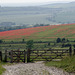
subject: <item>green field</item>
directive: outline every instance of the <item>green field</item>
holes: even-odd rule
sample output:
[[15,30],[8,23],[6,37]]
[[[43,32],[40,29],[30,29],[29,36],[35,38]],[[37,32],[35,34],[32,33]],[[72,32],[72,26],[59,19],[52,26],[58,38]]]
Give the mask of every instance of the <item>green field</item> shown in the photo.
[[0,36],[1,34],[0,39],[1,39],[5,41],[10,41],[8,42],[14,41],[18,41],[16,42],[21,41],[22,41],[23,38],[26,42],[28,40],[41,41],[54,41],[58,38],[65,38],[71,41],[74,41],[75,39],[75,24],[67,24],[65,25],[53,25],[47,26],[37,27],[24,29],[14,30],[10,31],[0,32]]

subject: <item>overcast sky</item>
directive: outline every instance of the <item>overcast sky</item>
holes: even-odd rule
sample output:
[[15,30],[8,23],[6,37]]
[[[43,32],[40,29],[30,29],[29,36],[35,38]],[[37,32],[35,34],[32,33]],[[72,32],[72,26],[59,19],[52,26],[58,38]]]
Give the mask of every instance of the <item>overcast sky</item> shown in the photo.
[[40,3],[42,2],[46,2],[57,1],[57,2],[62,1],[75,1],[75,0],[0,0],[0,3],[33,3],[40,2]]
[[0,5],[3,6],[35,6],[47,4],[56,3],[69,2],[75,1],[75,0],[0,0]]

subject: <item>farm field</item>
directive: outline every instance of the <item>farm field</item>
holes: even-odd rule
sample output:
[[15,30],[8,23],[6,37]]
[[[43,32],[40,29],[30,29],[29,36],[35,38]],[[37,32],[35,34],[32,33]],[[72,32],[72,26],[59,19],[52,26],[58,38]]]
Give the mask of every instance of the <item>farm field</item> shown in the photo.
[[[2,51],[3,55],[3,60],[5,56],[5,50],[16,50],[18,49],[27,51],[26,47],[26,43],[21,43],[23,42],[23,38],[25,42],[29,40],[38,41],[48,41],[45,43],[34,43],[34,47],[32,49],[36,50],[37,48],[37,51],[33,51],[36,52],[40,51],[39,50],[43,50],[51,48],[55,49],[69,49],[69,47],[64,47],[62,48],[62,44],[64,43],[55,43],[57,42],[50,43],[49,47],[48,44],[48,42],[53,41],[57,41],[55,40],[59,37],[60,38],[65,38],[70,40],[70,41],[74,40],[73,41],[75,40],[75,31],[74,27],[75,29],[75,24],[65,24],[61,25],[54,25],[44,26],[31,28],[21,29],[8,31],[0,32],[0,39],[2,39],[4,43],[5,40],[5,43],[0,44],[0,51]],[[73,66],[72,68],[70,63],[72,62],[73,64],[75,61],[73,56],[73,60],[68,62],[69,63],[68,65],[70,65],[70,67],[65,67],[63,66],[67,66],[67,64],[65,64],[65,60],[67,60],[67,58],[61,61],[55,61],[57,62],[52,61],[50,62],[46,62],[46,65],[49,66],[54,66],[59,68],[63,68],[65,71],[70,72],[75,72],[74,65],[75,67],[74,63],[72,66]],[[63,44],[69,43],[73,45],[74,44],[75,44],[74,42],[73,42],[67,42]],[[2,75],[3,70],[4,71],[6,70],[2,68],[3,69],[0,69]],[[41,55],[40,53],[44,53],[44,51],[41,51],[38,53]],[[33,56],[33,53],[32,54],[31,58],[35,58],[34,57],[36,54]],[[44,59],[40,57],[37,59],[41,60],[43,59],[44,61]],[[48,57],[43,55],[44,58]],[[3,64],[0,64],[1,68],[2,67],[1,65]],[[19,42],[17,43],[15,43],[15,42]],[[45,53],[46,55],[48,54],[46,53]],[[8,60],[10,60],[9,57]],[[63,64],[61,63],[62,61],[63,63]],[[12,42],[13,42],[14,42],[13,44]],[[59,52],[61,52],[60,50]],[[54,65],[55,64],[57,65]]]
[[[64,3],[58,3],[43,5],[33,6],[13,7],[4,6],[0,5],[0,75],[11,75],[9,74],[16,75],[24,75],[22,74],[30,75],[37,74],[39,71],[39,74],[44,75],[65,75],[75,75],[75,0],[74,2]],[[51,70],[52,72],[52,73],[50,72]],[[23,63],[24,61],[24,65]],[[47,67],[48,65],[48,69]],[[54,69],[53,67],[54,65]],[[18,64],[15,64],[16,63]],[[5,74],[2,74],[3,73]]]
[[55,40],[59,37],[60,38],[64,38],[68,39],[73,40],[75,39],[75,24],[65,24],[61,25],[55,25],[43,26],[30,28],[22,29],[8,31],[0,32],[0,39],[4,40],[5,41],[13,41],[11,40],[18,41],[22,41],[20,40],[25,39],[25,41],[29,40],[40,41],[50,41]]

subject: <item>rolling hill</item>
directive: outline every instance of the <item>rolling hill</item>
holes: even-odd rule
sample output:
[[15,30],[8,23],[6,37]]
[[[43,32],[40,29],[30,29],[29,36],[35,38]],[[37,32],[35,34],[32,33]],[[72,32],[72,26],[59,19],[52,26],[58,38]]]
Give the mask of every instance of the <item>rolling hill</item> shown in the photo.
[[22,29],[8,31],[0,32],[0,39],[9,40],[23,40],[21,39],[30,40],[28,39],[37,40],[50,40],[58,38],[58,37],[62,38],[66,37],[64,38],[71,39],[75,39],[75,24],[63,24],[61,25],[55,25],[43,26],[30,28]]
[[46,5],[37,6],[33,6],[23,7],[25,6],[21,7],[0,7],[0,26],[2,27],[1,23],[6,22],[12,22],[16,24],[12,26],[19,25],[25,25],[29,26],[32,25],[32,26],[36,24],[50,24],[50,25],[54,24],[52,25],[56,24],[60,24],[71,23],[75,23],[75,2],[71,2],[69,3],[59,3],[49,4],[49,3]]

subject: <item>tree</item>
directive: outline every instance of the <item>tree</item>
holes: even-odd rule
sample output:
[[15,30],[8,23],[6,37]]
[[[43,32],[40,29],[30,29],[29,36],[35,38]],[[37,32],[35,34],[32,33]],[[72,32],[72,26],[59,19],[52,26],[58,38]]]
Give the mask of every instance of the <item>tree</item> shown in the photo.
[[4,41],[0,40],[0,44],[1,43]]
[[24,43],[24,39],[22,39],[23,44]]
[[27,44],[26,48],[28,49],[32,49],[33,47],[33,40],[29,40],[28,42],[27,40],[26,46]]
[[67,41],[68,42],[69,42],[68,38]]
[[62,41],[63,43],[66,42],[65,38],[62,38]]
[[61,42],[61,39],[59,38],[57,38],[56,42],[59,43]]

